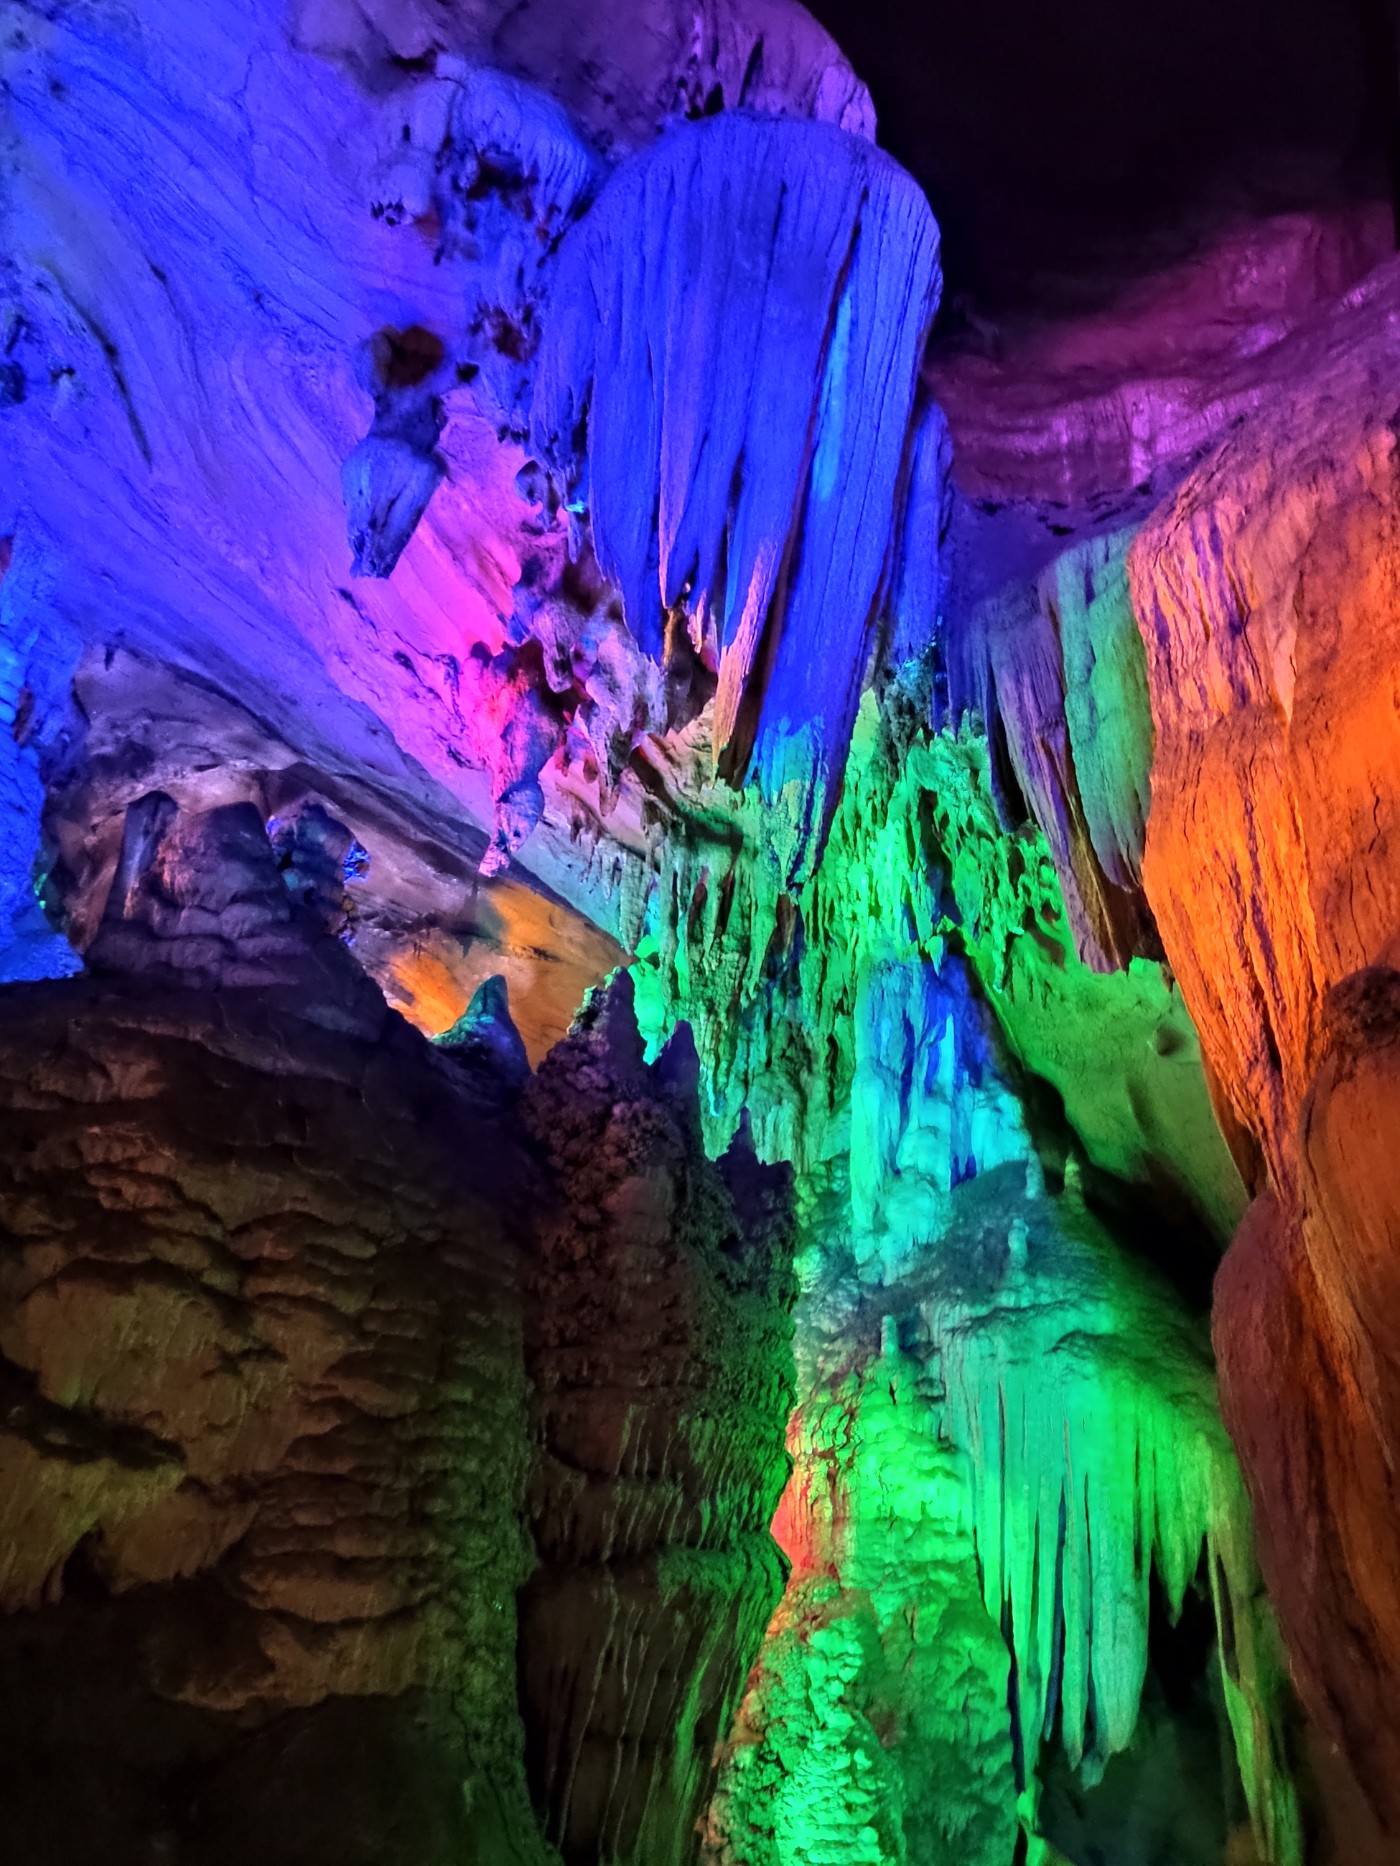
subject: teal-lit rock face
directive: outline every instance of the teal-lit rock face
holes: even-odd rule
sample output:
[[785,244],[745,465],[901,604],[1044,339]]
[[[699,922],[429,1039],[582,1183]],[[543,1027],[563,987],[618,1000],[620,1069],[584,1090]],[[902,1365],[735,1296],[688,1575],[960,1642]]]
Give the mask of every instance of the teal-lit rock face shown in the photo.
[[711,1144],[721,1145],[745,1108],[764,1152],[815,1164],[845,1144],[846,1128],[874,1138],[851,1171],[856,1208],[895,1193],[893,1149],[921,1095],[950,1127],[944,1177],[955,1184],[970,1160],[992,1165],[1014,1153],[1025,1116],[989,1067],[997,1053],[1054,1087],[1090,1164],[1126,1181],[1170,1181],[1206,1224],[1223,1237],[1243,1207],[1238,1177],[1214,1123],[1190,1019],[1160,965],[1135,959],[1125,971],[1099,973],[1077,959],[1057,875],[1044,840],[1030,825],[1018,835],[1002,831],[989,783],[987,743],[974,729],[882,728],[868,699],[855,738],[847,783],[818,874],[794,897],[784,889],[772,862],[769,810],[753,791],[742,796],[732,856],[706,842],[703,815],[666,848],[635,973],[642,1023],[655,1043],[678,1018],[690,1022],[702,1056]]
[[26,608],[27,586],[38,573],[38,564],[22,561],[16,566],[12,539],[0,546],[0,983],[70,976],[80,968],[80,958],[43,909],[47,868],[41,820],[45,798],[36,740],[44,722],[43,682],[62,690],[66,646],[61,631],[50,631],[42,644],[40,619]]

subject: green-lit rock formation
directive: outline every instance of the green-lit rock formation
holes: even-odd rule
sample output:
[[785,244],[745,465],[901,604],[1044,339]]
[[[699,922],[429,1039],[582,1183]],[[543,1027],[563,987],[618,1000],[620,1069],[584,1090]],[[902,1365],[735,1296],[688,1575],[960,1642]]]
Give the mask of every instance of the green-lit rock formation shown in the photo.
[[[1035,1168],[1006,1164],[957,1187],[942,1234],[913,1267],[872,1293],[848,1274],[828,1276],[809,1291],[799,1321],[804,1399],[789,1435],[796,1469],[775,1528],[794,1569],[734,1734],[711,1817],[709,1858],[721,1866],[954,1866],[1009,1866],[1022,1829],[1035,1859],[1054,1858],[1041,1818],[1038,1766],[1053,1745],[1091,1790],[1111,1758],[1132,1744],[1150,1664],[1154,1585],[1170,1627],[1191,1590],[1210,1601],[1219,1641],[1208,1684],[1222,1741],[1233,1748],[1261,1859],[1282,1863],[1301,1859],[1300,1819],[1287,1761],[1289,1699],[1276,1632],[1251,1551],[1248,1506],[1216,1406],[1206,1335],[1158,1279],[1133,1265],[1085,1208],[1077,1186],[1047,1197]],[[1214,1789],[1221,1823],[1233,1777]]]
[[[916,691],[887,697],[883,720],[866,697],[845,787],[821,868],[795,898],[784,890],[770,851],[781,846],[781,828],[749,792],[729,815],[694,819],[665,842],[636,975],[641,1020],[655,1046],[680,1018],[690,1022],[701,1054],[708,1139],[720,1148],[747,1107],[761,1154],[812,1166],[844,1150],[859,1123],[892,1118],[856,1109],[871,1091],[871,1063],[891,1066],[890,967],[924,969],[955,995],[963,992],[946,960],[959,955],[973,971],[1011,1062],[1053,1089],[1093,1165],[1128,1182],[1171,1187],[1220,1236],[1242,1210],[1243,1191],[1212,1114],[1193,1027],[1162,966],[1140,959],[1123,972],[1098,973],[1076,959],[1056,872],[1044,839],[1030,825],[1010,836],[1000,826],[991,790],[986,741],[970,728],[933,732],[919,723]],[[993,1093],[977,1110],[981,1164],[1002,1158],[994,1132],[1021,1123],[1011,1098]],[[971,1041],[949,1001],[942,1029],[953,1023],[958,1044]],[[883,1180],[893,1156],[868,1171]]]
[[[1400,323],[1393,0],[903,7],[894,0],[808,0],[890,59],[873,95],[798,0],[0,0],[0,1836],[25,1866],[1293,1866],[1375,1866],[1358,1808],[1400,1856],[1400,735]],[[1299,114],[1332,46],[1331,133],[1259,143],[1270,205],[1250,220],[1244,125]],[[1123,177],[1137,114],[1164,175],[1138,202]],[[1277,33],[1296,40],[1285,104],[1257,109]],[[1188,186],[1208,126],[1239,170]]]
[[[1009,1866],[1020,1834],[1046,1860],[1037,1768],[1048,1745],[1091,1787],[1134,1738],[1149,1661],[1154,1587],[1169,1621],[1192,1588],[1209,1596],[1219,1635],[1210,1701],[1240,1774],[1215,1790],[1219,1807],[1248,1805],[1261,1858],[1296,1861],[1301,1835],[1287,1757],[1288,1689],[1252,1554],[1248,1509],[1217,1407],[1204,1321],[1132,1252],[1132,1214],[1148,1196],[1174,1195],[1179,1215],[1220,1239],[1239,1211],[1242,1189],[1214,1119],[1193,1030],[1165,968],[1149,958],[1107,973],[1078,958],[1054,858],[1035,826],[1005,831],[978,720],[936,732],[925,723],[926,687],[913,671],[864,708],[823,863],[795,898],[781,887],[782,812],[716,792],[664,848],[633,980],[653,1049],[683,1020],[698,1045],[708,1142],[717,1151],[746,1119],[763,1156],[795,1161],[802,1228],[798,1409],[789,1438],[796,1468],[776,1526],[795,1569],[736,1726],[707,1832],[708,1857],[722,1866],[903,1866],[968,1859]],[[1119,852],[1114,886],[1133,888],[1143,800],[1141,656],[1123,636],[1122,550],[1103,551],[1101,601],[1082,563],[1057,570],[1067,653],[1087,661],[1076,736],[1094,848]]]

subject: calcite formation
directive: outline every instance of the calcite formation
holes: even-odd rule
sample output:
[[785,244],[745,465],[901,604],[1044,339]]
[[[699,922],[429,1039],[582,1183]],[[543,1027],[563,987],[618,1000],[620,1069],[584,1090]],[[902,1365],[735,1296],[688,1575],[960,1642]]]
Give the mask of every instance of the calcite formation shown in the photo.
[[[346,949],[287,887],[260,819],[246,804],[191,817],[158,792],[134,804],[88,977],[7,995],[0,1362],[6,1397],[0,1525],[7,1699],[18,1708],[2,1777],[9,1829],[30,1859],[76,1860],[155,1846],[206,1859],[440,1859],[545,1860],[560,1795],[546,1774],[534,1816],[524,1766],[537,1750],[560,1764],[590,1847],[640,1831],[679,1852],[705,1786],[707,1758],[776,1594],[778,1556],[764,1533],[781,1477],[788,1331],[783,1174],[749,1163],[716,1170],[700,1154],[693,1077],[661,1080],[615,994],[603,1043],[581,1033],[533,1087],[529,1119],[516,1112],[526,1060],[497,984],[436,1050],[389,1009]],[[634,1354],[630,1393],[586,1354],[599,1318],[580,1289],[569,1355],[570,1230],[548,1215],[584,1198],[584,1158],[593,1158],[595,1304],[647,1291],[676,1339],[670,1379]],[[626,1658],[638,1731],[584,1714],[557,1724],[559,1671],[596,1680]],[[526,1269],[532,1221],[556,1278]],[[633,1783],[614,1816],[586,1825],[611,1799],[620,1768]],[[580,1487],[562,1460],[593,1456],[598,1477]],[[576,1126],[572,1154],[548,1098],[552,1088]],[[675,1752],[670,1793],[656,1794],[657,1758]],[[54,1771],[69,1771],[71,1800],[54,1808]],[[617,1136],[595,1158],[588,1119]],[[542,1396],[532,1432],[527,1384]]]
[[[921,1306],[945,1385],[951,1438],[971,1456],[971,1525],[987,1607],[1008,1632],[1016,1661],[1016,1752],[1023,1782],[1032,1772],[1041,1743],[1056,1732],[1070,1760],[1097,1772],[1132,1739],[1147,1667],[1151,1580],[1159,1576],[1173,1620],[1203,1558],[1220,1634],[1223,1697],[1261,1847],[1270,1859],[1297,1857],[1302,1842],[1293,1785],[1286,1775],[1282,1654],[1254,1561],[1242,1485],[1220,1421],[1201,1337],[1159,1287],[1121,1262],[1072,1188],[1048,1212],[1034,1195],[1008,1229],[1004,1272],[996,1294],[963,1272],[937,1279]],[[969,1203],[973,1225],[993,1206],[985,1195]]]
[[826,1274],[798,1311],[803,1400],[789,1433],[796,1466],[774,1528],[794,1567],[727,1751],[708,1831],[707,1858],[719,1862],[1006,1861],[1023,1829],[1030,1858],[1053,1859],[1054,1812],[1042,1810],[1038,1763],[1052,1742],[1093,1782],[1132,1743],[1148,1669],[1154,1583],[1174,1622],[1192,1586],[1208,1593],[1222,1629],[1215,1719],[1233,1737],[1263,1858],[1300,1857],[1300,1813],[1285,1759],[1288,1697],[1279,1642],[1250,1546],[1248,1505],[1215,1402],[1205,1334],[1158,1281],[1125,1264],[1074,1188],[1050,1198],[1033,1163],[995,1166],[952,1193],[943,1261],[912,1264],[870,1292]]
[[[211,1858],[303,1858],[327,1844],[355,1859],[443,1857],[474,1825],[529,1830],[514,1692],[513,1593],[529,1565],[520,1509],[527,1469],[519,1243],[510,1206],[528,1195],[529,1166],[492,1075],[459,1076],[384,1004],[345,949],[289,898],[257,814],[237,805],[190,819],[158,793],[133,808],[90,976],[8,995],[5,1002],[3,1364],[7,1396],[3,1521],[6,1700],[27,1707],[7,1738],[4,1799],[14,1844],[30,1858],[65,1860],[154,1846]],[[463,1154],[461,1133],[492,1134],[485,1152]]]
[[[78,969],[77,956],[44,914],[38,894],[43,884],[44,850],[40,826],[44,789],[37,758],[27,741],[32,698],[23,681],[24,645],[10,641],[7,628],[5,650],[0,659],[0,844],[4,851],[0,873],[0,968],[8,981],[62,976]],[[0,577],[0,605],[4,604],[4,580]]]
[[[762,799],[752,798],[742,840],[718,849],[677,837],[662,853],[656,932],[643,940],[636,969],[645,1027],[655,1042],[682,1015],[690,1021],[708,1071],[707,1112],[712,1144],[724,1145],[746,1107],[763,1151],[813,1167],[842,1146],[846,1118],[905,1126],[922,1095],[938,1095],[949,1136],[943,1165],[954,1181],[968,1160],[997,1164],[996,1133],[1023,1128],[1024,1118],[996,1088],[969,1104],[952,1091],[985,1073],[998,1044],[966,984],[968,967],[1015,1066],[1052,1085],[1090,1162],[1121,1180],[1154,1183],[1224,1235],[1243,1209],[1239,1178],[1212,1118],[1195,1037],[1179,995],[1152,961],[1107,974],[1080,961],[1050,849],[1031,823],[1011,836],[1002,828],[985,740],[972,732],[928,729],[926,685],[894,694],[883,729],[866,701],[823,865],[805,889],[787,895],[775,873]],[[853,1180],[865,1175],[884,1197],[897,1188],[891,1142],[873,1141],[852,1152]]]
[[794,1478],[777,1525],[794,1569],[734,1726],[706,1829],[706,1862],[1000,1860],[1015,1856],[1018,1832],[1011,1725],[1005,1710],[1011,1658],[978,1593],[958,1455],[940,1434],[937,1384],[926,1364],[891,1341],[856,1374],[817,1382],[793,1422]]
[[902,471],[917,368],[939,291],[936,227],[921,194],[897,167],[861,139],[823,128],[733,114],[674,132],[620,170],[563,251],[557,292],[568,309],[551,321],[533,406],[532,439],[551,464],[566,470],[579,433],[587,431],[585,500],[600,570],[620,591],[628,629],[644,652],[658,658],[665,647],[664,615],[682,609],[717,682],[710,739],[716,760],[735,776],[753,771],[766,798],[795,812],[790,865],[799,873],[831,813],[896,536],[903,528]]

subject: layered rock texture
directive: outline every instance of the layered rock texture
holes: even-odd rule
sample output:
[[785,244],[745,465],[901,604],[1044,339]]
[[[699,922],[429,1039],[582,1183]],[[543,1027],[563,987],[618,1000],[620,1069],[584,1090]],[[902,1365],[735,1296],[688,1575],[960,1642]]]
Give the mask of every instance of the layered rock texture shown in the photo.
[[[710,1749],[770,1609],[779,1561],[765,1530],[783,1470],[787,1290],[782,1175],[751,1165],[736,1198],[699,1151],[693,1082],[654,1082],[624,1001],[609,1001],[610,1048],[580,1036],[536,1085],[530,1119],[516,1113],[524,1049],[489,992],[470,1031],[436,1050],[389,1009],[346,951],[288,891],[260,819],[245,805],[189,817],[159,792],[132,806],[108,907],[83,980],[10,992],[4,1001],[3,1528],[3,1670],[16,1719],[8,1731],[3,1794],[10,1833],[29,1859],[405,1859],[547,1860],[556,1783],[539,1781],[540,1823],[526,1794],[526,1737],[549,1756],[589,1818],[635,1777],[619,1819],[587,1830],[586,1857],[643,1858],[655,1750],[669,1751],[680,1704],[693,1706],[653,1827],[680,1846],[703,1789]],[[649,1290],[676,1341],[671,1377],[571,1361],[559,1289],[525,1271],[532,1224],[566,1284],[571,1253],[546,1214],[583,1195],[545,1100],[599,1049],[591,1089],[624,1138],[602,1161],[591,1243],[598,1299]],[[628,1718],[596,1714],[597,1682],[626,1656]],[[574,1677],[580,1713],[557,1723],[559,1673]],[[536,1477],[527,1379],[542,1396]],[[517,1622],[516,1592],[536,1563],[547,1562]],[[579,1291],[581,1347],[598,1323]],[[556,1178],[530,1145],[548,1130]],[[541,1363],[562,1328],[557,1375]],[[625,1082],[631,1118],[611,1112]]]
[[1388,273],[1310,335],[1291,395],[1267,404],[1207,459],[1138,539],[1130,566],[1147,648],[1158,742],[1146,875],[1159,920],[1257,1197],[1222,1272],[1215,1322],[1229,1414],[1254,1478],[1266,1562],[1311,1704],[1393,1822],[1400,1818],[1391,1703],[1399,1657],[1395,1568],[1388,1555],[1395,1429],[1392,1334],[1394,903],[1395,584],[1397,499],[1394,428],[1396,277]]
[[599,570],[620,590],[628,629],[642,650],[658,658],[665,650],[664,613],[684,609],[699,654],[718,679],[709,734],[715,759],[732,776],[752,770],[768,803],[781,799],[794,820],[787,866],[801,873],[830,817],[873,644],[872,631],[903,517],[899,496],[918,365],[938,295],[937,229],[914,183],[868,143],[845,134],[737,114],[674,133],[620,171],[563,251],[557,289],[570,312],[552,321],[534,401],[532,436],[550,463],[568,470],[570,444],[587,419],[587,500]]
[[530,1171],[492,1076],[460,1077],[387,1008],[344,949],[290,900],[257,814],[237,805],[188,819],[159,793],[134,806],[89,978],[6,996],[4,1054],[4,1571],[6,1700],[26,1710],[7,1736],[5,1806],[14,1844],[31,1859],[174,1857],[454,1858],[470,1833],[529,1831],[514,1685],[513,1592],[529,1565],[522,1507],[528,1449],[522,1398],[520,1243],[506,1217],[527,1193]]
[[532,1779],[547,1809],[546,1830],[567,1863],[617,1858],[660,1866],[693,1858],[695,1826],[709,1797],[713,1751],[726,1733],[745,1670],[782,1587],[781,1557],[767,1530],[788,1470],[775,1425],[792,1407],[790,1175],[758,1163],[742,1140],[714,1166],[700,1151],[693,1056],[683,1037],[648,1071],[625,978],[548,1058],[525,1095],[525,1124],[545,1153],[565,1202],[544,1232],[531,1280],[526,1356],[542,1455],[531,1492],[541,1564],[522,1593],[522,1687]]

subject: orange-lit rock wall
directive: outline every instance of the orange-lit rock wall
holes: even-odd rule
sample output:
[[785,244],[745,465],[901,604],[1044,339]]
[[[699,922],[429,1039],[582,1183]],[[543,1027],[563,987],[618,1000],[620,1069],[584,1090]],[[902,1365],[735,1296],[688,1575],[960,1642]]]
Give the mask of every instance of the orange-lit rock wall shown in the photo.
[[1332,319],[1294,342],[1293,373],[1242,418],[1144,528],[1129,559],[1135,608],[1146,647],[1157,743],[1144,877],[1164,945],[1198,1029],[1226,1131],[1257,1197],[1218,1277],[1214,1328],[1226,1409],[1254,1493],[1265,1573],[1280,1610],[1303,1697],[1329,1738],[1349,1754],[1370,1800],[1400,1831],[1400,1736],[1391,1711],[1400,1693],[1400,1573],[1393,1560],[1400,1389],[1400,663],[1400,274],[1392,267],[1352,294]]

